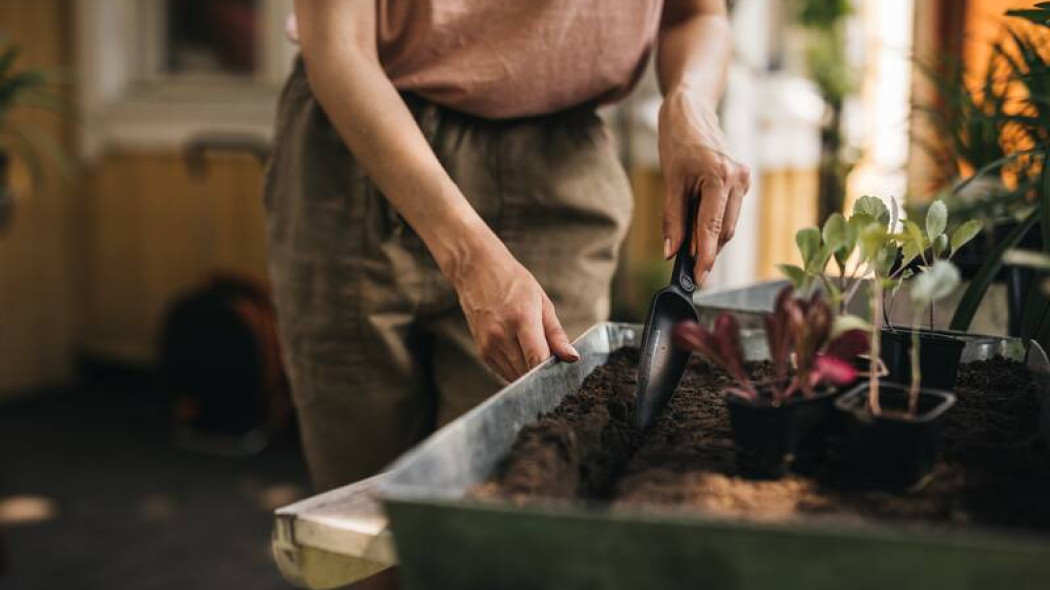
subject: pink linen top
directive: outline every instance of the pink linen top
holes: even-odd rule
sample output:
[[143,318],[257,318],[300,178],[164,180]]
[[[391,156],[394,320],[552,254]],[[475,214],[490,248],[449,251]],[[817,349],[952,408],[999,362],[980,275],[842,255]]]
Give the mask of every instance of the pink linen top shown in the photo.
[[398,90],[411,92],[449,108],[487,118],[512,118],[550,113],[591,102],[602,103],[616,100],[629,92],[645,68],[660,18],[663,0],[377,0],[377,47],[382,66]]

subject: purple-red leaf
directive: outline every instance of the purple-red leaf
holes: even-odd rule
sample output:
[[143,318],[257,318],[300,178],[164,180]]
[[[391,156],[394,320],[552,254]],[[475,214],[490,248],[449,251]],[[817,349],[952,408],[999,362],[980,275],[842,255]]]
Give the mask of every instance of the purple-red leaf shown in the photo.
[[714,324],[714,337],[722,357],[726,371],[742,384],[750,382],[744,369],[744,357],[740,337],[740,330],[738,322],[732,314],[724,313],[717,315]]
[[718,349],[714,342],[713,336],[706,327],[694,321],[685,321],[677,324],[674,328],[672,335],[673,341],[677,346],[689,350],[699,352],[718,364],[722,364]]
[[830,342],[826,347],[824,353],[827,356],[850,362],[860,355],[868,352],[870,348],[870,334],[864,330],[856,329],[852,329],[844,332]]
[[774,365],[775,380],[782,383],[787,377],[790,354],[793,342],[793,332],[789,324],[792,311],[797,309],[797,304],[793,297],[794,292],[791,286],[786,286],[778,294],[775,301],[773,313],[765,318],[765,323],[767,331],[767,340],[771,360]]
[[813,387],[822,381],[826,381],[839,386],[848,384],[854,381],[857,377],[858,372],[855,366],[851,363],[842,359],[824,355],[818,355],[815,360],[815,364],[811,384]]

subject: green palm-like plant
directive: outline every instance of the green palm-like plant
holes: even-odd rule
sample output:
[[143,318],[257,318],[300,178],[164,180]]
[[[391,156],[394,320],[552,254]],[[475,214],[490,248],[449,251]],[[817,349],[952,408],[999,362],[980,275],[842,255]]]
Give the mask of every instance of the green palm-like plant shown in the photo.
[[[1038,223],[1041,227],[1044,251],[1050,252],[1050,58],[1045,48],[1050,34],[1050,2],[1039,2],[1033,8],[1008,11],[1006,15],[1023,19],[1037,26],[1028,28],[1006,27],[1006,38],[994,47],[993,57],[997,62],[1008,90],[1004,90],[1002,107],[994,116],[1001,131],[1012,143],[1004,144],[1005,155],[977,169],[974,175],[956,185],[954,193],[1009,164],[1017,165],[1018,191],[1037,197],[1032,201],[1023,203],[1028,207],[1018,211],[1021,222],[1006,237],[999,241],[971,282],[960,303],[951,322],[952,329],[967,330],[988,288],[1004,263],[1004,254],[1016,246],[1027,232]],[[1050,329],[1046,326],[1050,302],[1034,283],[1027,296],[1022,317],[1023,337],[1028,338],[1048,335],[1041,340],[1044,346],[1050,344]]]
[[6,43],[0,37],[0,228],[10,215],[14,196],[6,179],[9,158],[13,156],[24,162],[28,169],[34,185],[41,185],[46,177],[45,161],[50,160],[64,176],[69,174],[71,165],[63,149],[50,135],[14,119],[11,114],[20,108],[39,108],[53,111],[64,115],[68,114],[66,102],[55,90],[55,76],[49,72],[41,69],[20,69],[18,63],[21,53],[17,44]]

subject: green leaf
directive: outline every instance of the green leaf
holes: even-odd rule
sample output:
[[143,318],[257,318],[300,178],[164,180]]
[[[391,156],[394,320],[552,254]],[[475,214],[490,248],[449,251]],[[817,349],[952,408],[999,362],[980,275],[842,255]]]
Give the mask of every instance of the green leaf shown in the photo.
[[803,289],[808,281],[808,274],[801,268],[795,265],[787,264],[778,264],[777,267],[784,276],[792,283],[793,287],[797,290]]
[[903,241],[912,241],[920,254],[925,250],[928,244],[922,232],[922,231],[916,223],[910,220],[905,220],[904,224],[905,232],[903,236]]
[[935,258],[940,258],[944,256],[948,249],[949,245],[949,240],[947,234],[942,233],[933,240],[932,247],[933,253]]
[[955,229],[950,238],[950,256],[955,254],[959,249],[977,236],[983,227],[983,223],[979,220],[974,219],[968,221]]
[[884,277],[888,277],[896,259],[899,249],[894,243],[885,243],[877,254],[874,261],[874,270],[877,276]]
[[815,228],[805,228],[796,232],[796,243],[802,258],[803,264],[808,269],[812,261],[820,249],[821,237],[819,230]]
[[865,213],[858,212],[854,212],[848,220],[848,222],[851,226],[855,227],[859,235],[860,230],[867,226],[876,222],[875,218]]
[[901,264],[902,268],[907,268],[920,254],[918,247],[913,240],[908,240],[903,243],[902,249],[902,262]]
[[885,227],[877,222],[868,224],[859,231],[858,243],[862,260],[874,263],[877,255],[881,251],[889,236]]
[[961,275],[953,263],[943,260],[938,260],[911,281],[911,288],[910,297],[915,305],[925,307],[950,295],[961,283]]
[[853,215],[862,214],[868,215],[874,220],[884,225],[888,225],[890,221],[890,212],[886,205],[880,198],[872,196],[862,196],[856,201],[853,211]]
[[837,302],[841,301],[842,295],[842,291],[834,281],[828,280],[823,281],[824,287],[827,292],[828,300],[837,305]]
[[824,225],[822,235],[823,241],[832,252],[837,252],[843,249],[847,246],[848,238],[848,225],[844,216],[840,213],[836,212],[829,216]]
[[833,339],[845,332],[852,330],[860,330],[871,333],[872,328],[871,324],[863,318],[849,314],[835,316],[832,327],[831,338]]
[[958,331],[967,331],[987,290],[1002,266],[1004,253],[1018,244],[1025,233],[1033,227],[1039,218],[1039,210],[1034,210],[1001,241],[997,243],[993,251],[989,254],[984,263],[977,272],[964,293],[950,323],[950,329]]
[[1015,9],[1007,10],[1005,14],[1007,16],[1024,19],[1034,24],[1045,27],[1050,27],[1050,10],[1043,6],[1045,3],[1036,4],[1037,8],[1027,9]]
[[937,239],[945,230],[947,223],[948,212],[947,207],[943,201],[937,200],[930,205],[925,218],[926,236],[930,243]]

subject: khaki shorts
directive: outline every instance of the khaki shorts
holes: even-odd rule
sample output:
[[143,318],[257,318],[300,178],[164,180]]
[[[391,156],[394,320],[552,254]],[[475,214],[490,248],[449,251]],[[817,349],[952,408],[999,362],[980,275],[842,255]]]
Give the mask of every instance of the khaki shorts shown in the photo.
[[[480,361],[456,296],[415,232],[395,212],[357,164],[313,96],[300,62],[283,90],[279,105],[274,155],[266,176],[264,199],[268,214],[269,261],[281,338],[310,471],[319,490],[336,487],[371,475],[437,428],[499,390],[503,382]],[[632,202],[629,184],[604,125],[590,108],[530,119],[493,121],[458,114],[412,96],[404,97],[436,155],[473,207],[544,287],[571,339],[608,316],[610,283],[631,215]]]

